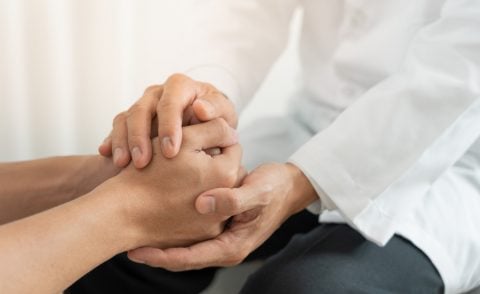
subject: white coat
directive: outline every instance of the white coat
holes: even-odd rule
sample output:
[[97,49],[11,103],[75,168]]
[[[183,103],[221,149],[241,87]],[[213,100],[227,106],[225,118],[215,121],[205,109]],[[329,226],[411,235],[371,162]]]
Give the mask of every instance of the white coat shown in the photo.
[[204,28],[205,49],[198,54],[199,62],[189,73],[195,78],[212,83],[227,94],[241,110],[259,86],[273,63],[285,47],[290,20],[295,7],[302,7],[304,12],[300,52],[303,85],[301,93],[292,98],[291,114],[316,134],[292,154],[289,160],[300,168],[308,176],[321,198],[321,207],[316,207],[323,222],[347,222],[368,239],[382,246],[395,234],[402,235],[427,254],[443,278],[447,294],[466,291],[480,284],[480,145],[477,141],[480,135],[480,0],[349,0],[335,1],[313,0],[212,0],[204,2],[211,11],[200,25]]

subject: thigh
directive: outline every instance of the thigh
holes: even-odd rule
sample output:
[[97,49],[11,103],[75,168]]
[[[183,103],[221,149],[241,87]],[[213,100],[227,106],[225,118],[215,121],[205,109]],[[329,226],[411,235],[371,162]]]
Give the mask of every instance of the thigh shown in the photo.
[[272,235],[269,239],[256,250],[247,257],[246,261],[263,260],[277,253],[285,247],[290,242],[292,238],[298,234],[302,234],[307,233],[318,227],[318,215],[315,215],[305,210],[304,210],[287,219]]
[[111,259],[90,272],[70,287],[65,293],[68,294],[86,294],[123,293],[127,294],[131,293],[154,294],[160,293],[183,294],[190,294],[199,293],[209,285],[213,279],[216,269],[212,268],[197,271],[177,272],[171,272],[158,268],[154,268],[144,265],[132,262],[127,258],[126,254],[121,254]]
[[312,293],[443,293],[443,283],[434,266],[424,254],[406,239],[396,236],[384,247],[379,247],[365,239],[349,226],[341,224],[320,225],[307,234],[295,237],[283,250],[266,261],[263,267],[250,276],[241,293],[273,293],[277,294],[286,293],[308,294]]

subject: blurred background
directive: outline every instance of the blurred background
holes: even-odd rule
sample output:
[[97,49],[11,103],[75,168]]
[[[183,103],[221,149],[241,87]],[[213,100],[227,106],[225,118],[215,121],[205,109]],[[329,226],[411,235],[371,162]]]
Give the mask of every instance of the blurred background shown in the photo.
[[[191,54],[195,49],[196,28],[194,19],[203,13],[204,1],[190,0],[0,0],[0,161],[16,161],[48,156],[97,153],[97,147],[109,133],[114,116],[127,108],[139,98],[147,86],[162,83],[171,73],[187,71],[190,67]],[[298,66],[296,42],[301,14],[297,13],[292,24],[292,37],[286,50],[274,67],[254,99],[241,116],[240,128],[261,115],[276,115],[285,111],[285,99],[295,91]],[[214,284],[205,294],[237,292],[248,273],[259,264],[250,264],[221,272]]]
[[[204,1],[191,0],[22,0],[0,0],[0,161],[14,161],[56,155],[96,153],[96,148],[109,132],[113,118],[119,112],[125,110],[140,97],[147,86],[162,83],[171,73],[188,71],[190,54],[195,50],[196,27],[195,18],[203,13]],[[283,112],[285,107],[284,101],[295,89],[298,66],[296,41],[298,34],[294,33],[287,49],[267,78],[266,82],[241,118],[241,125],[245,125],[260,114],[274,115]],[[300,16],[298,12],[291,30],[297,31]]]

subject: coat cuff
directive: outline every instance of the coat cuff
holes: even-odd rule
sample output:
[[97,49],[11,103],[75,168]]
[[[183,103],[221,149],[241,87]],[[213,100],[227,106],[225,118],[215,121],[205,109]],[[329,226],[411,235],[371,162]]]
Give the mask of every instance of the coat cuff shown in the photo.
[[320,197],[321,207],[316,203],[309,207],[309,211],[318,213],[327,210],[337,210],[346,222],[361,234],[368,240],[380,246],[384,246],[395,233],[395,221],[379,207],[374,200],[364,197],[358,192],[358,188],[353,181],[342,167],[341,163],[336,160],[326,152],[320,151],[316,143],[311,140],[290,157],[288,161],[296,165],[307,176]]

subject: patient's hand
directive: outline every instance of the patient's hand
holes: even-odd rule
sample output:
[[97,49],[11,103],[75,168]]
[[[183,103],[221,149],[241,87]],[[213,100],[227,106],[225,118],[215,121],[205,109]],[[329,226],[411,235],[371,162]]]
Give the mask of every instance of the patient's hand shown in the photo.
[[[152,163],[144,169],[138,170],[131,164],[117,176],[108,181],[104,188],[111,189],[118,191],[116,201],[125,201],[125,216],[132,225],[132,238],[136,241],[134,246],[153,246],[161,248],[188,245],[197,241],[211,238],[221,233],[226,217],[215,215],[201,215],[195,209],[194,202],[196,197],[204,191],[217,187],[233,187],[239,184],[245,172],[241,166],[241,148],[237,143],[237,137],[235,131],[222,119],[216,119],[206,123],[184,127],[182,147],[178,155],[173,159],[167,159],[162,155],[158,144],[154,144]],[[212,156],[202,150],[217,146],[221,147],[230,146],[223,149],[221,154]]]

